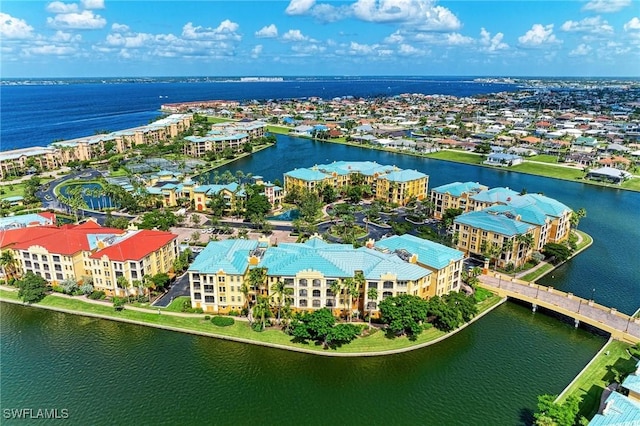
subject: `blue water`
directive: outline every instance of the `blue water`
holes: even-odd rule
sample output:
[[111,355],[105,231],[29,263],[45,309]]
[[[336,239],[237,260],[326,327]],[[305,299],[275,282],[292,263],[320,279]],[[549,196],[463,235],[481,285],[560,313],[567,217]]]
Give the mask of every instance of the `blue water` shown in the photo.
[[281,221],[292,221],[299,218],[299,210],[295,209],[291,210],[288,210],[279,214],[275,216],[272,216],[267,218],[268,220]]
[[0,150],[6,150],[34,146],[47,145],[58,139],[70,139],[92,135],[98,130],[115,131],[147,124],[151,120],[160,115],[159,109],[163,103],[219,99],[240,101],[308,97],[315,96],[327,99],[343,96],[369,97],[407,93],[441,94],[459,96],[466,96],[516,90],[517,86],[510,84],[475,83],[469,78],[396,78],[368,78],[346,79],[321,78],[288,80],[283,82],[175,82],[119,83],[108,84],[96,83],[56,85],[24,85],[18,86],[0,85]]

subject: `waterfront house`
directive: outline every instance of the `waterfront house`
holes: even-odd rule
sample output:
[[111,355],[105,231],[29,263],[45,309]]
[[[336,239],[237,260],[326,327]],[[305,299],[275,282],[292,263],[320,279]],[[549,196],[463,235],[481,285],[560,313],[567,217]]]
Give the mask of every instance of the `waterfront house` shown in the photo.
[[508,167],[516,165],[523,163],[523,158],[518,155],[496,152],[488,155],[487,160],[483,161],[483,164],[494,166]]
[[602,167],[597,169],[589,171],[585,177],[592,180],[609,182],[617,184],[620,184],[633,176],[628,172],[611,167]]
[[453,183],[442,185],[431,190],[430,200],[433,206],[433,217],[441,220],[447,209],[460,209],[464,212],[467,211],[467,204],[470,197],[489,188],[476,182],[453,182]]

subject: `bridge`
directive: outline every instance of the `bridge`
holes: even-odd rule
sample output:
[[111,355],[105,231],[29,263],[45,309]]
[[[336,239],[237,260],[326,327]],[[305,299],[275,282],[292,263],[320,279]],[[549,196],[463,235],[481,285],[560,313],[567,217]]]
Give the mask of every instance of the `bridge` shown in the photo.
[[576,327],[583,322],[611,334],[612,338],[634,344],[640,342],[640,319],[619,312],[615,309],[600,305],[591,300],[581,298],[569,293],[564,292],[551,287],[547,287],[513,278],[499,273],[490,272],[478,277],[480,281],[479,286],[496,293],[501,297],[506,297],[523,301],[531,304],[534,311],[540,307],[556,312],[573,319]]

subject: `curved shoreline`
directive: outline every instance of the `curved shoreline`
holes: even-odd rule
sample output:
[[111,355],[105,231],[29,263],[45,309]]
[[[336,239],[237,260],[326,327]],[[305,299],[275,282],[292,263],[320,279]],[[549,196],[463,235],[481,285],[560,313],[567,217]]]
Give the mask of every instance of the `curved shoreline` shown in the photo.
[[21,301],[17,300],[0,297],[0,302],[4,302],[29,307],[33,307],[63,313],[108,320],[142,326],[146,326],[169,331],[178,332],[236,342],[314,355],[336,357],[368,357],[392,355],[411,351],[423,348],[438,343],[462,330],[494,309],[498,306],[502,305],[507,299],[503,298],[469,321],[456,329],[442,336],[426,342],[403,348],[382,351],[360,352],[337,352],[319,351],[274,343],[264,342],[234,336],[222,335],[215,333],[157,324],[100,314],[91,313],[56,307],[34,304],[26,304]]

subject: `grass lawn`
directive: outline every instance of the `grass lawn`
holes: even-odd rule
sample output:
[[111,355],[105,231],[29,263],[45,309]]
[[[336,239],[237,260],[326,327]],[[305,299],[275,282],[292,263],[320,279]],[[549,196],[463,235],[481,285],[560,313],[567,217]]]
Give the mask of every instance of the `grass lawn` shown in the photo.
[[266,130],[268,132],[277,134],[288,135],[290,131],[293,128],[283,126],[268,124]]
[[[640,179],[638,178],[632,178],[632,179],[625,181],[620,187],[625,189],[637,191],[640,191]],[[617,185],[608,185],[614,187]]]
[[427,154],[426,157],[435,159],[466,163],[467,164],[473,164],[477,165],[481,164],[484,160],[484,156],[462,151],[457,151],[443,150],[433,153]]
[[625,350],[631,346],[629,344],[617,341],[611,341],[599,355],[595,358],[591,364],[570,387],[561,399],[561,403],[570,395],[575,394],[581,399],[580,410],[580,414],[590,419],[595,415],[599,406],[601,394],[605,387],[614,380],[613,366],[619,371],[627,372],[633,371],[636,363]]
[[233,121],[237,121],[226,118],[220,117],[207,116],[207,122],[210,123],[216,124],[217,123],[221,123]]
[[591,244],[593,241],[592,237],[584,232],[583,232],[579,230],[575,230],[573,231],[581,235],[582,239],[582,240],[577,246],[577,251],[578,251]]
[[184,302],[186,301],[190,301],[190,297],[188,296],[180,296],[176,298],[165,308],[160,308],[164,311],[177,312],[182,312],[182,307]]
[[558,162],[558,157],[554,155],[542,154],[538,155],[532,156],[526,158],[526,160],[540,162],[557,164]]
[[122,177],[127,176],[129,175],[126,169],[122,168],[117,169],[119,170],[109,172],[109,177]]
[[545,264],[536,270],[529,273],[521,277],[521,279],[528,282],[532,282],[542,276],[546,273],[554,268],[554,265],[550,264]]
[[542,164],[525,162],[525,163],[510,167],[509,170],[542,176],[575,181],[576,179],[580,179],[584,176],[584,172],[581,170],[570,168],[551,165]]
[[[321,352],[325,351],[322,347],[312,343],[308,344],[292,343],[291,337],[274,328],[259,332],[252,331],[245,321],[236,321],[233,326],[223,327],[215,326],[209,321],[204,321],[204,314],[196,317],[179,317],[167,315],[158,315],[155,311],[147,313],[124,309],[123,311],[117,312],[109,305],[98,305],[86,302],[81,299],[70,299],[48,294],[38,305],[53,307],[101,315],[111,318],[133,320],[147,323],[196,331],[213,333],[217,335],[248,339],[258,342],[271,343]],[[446,334],[434,328],[430,328],[424,331],[414,342],[404,337],[388,339],[383,332],[378,332],[366,337],[359,338],[347,345],[337,348],[334,352],[350,353],[359,352],[383,351],[406,348],[431,341]],[[493,296],[479,304],[479,313],[483,312],[500,302],[500,298]],[[17,293],[0,289],[0,297],[7,299],[17,300]]]
[[24,187],[25,187],[24,183],[17,183],[13,184],[4,184],[0,186],[0,189],[5,192],[0,193],[0,199],[15,196],[24,196]]

